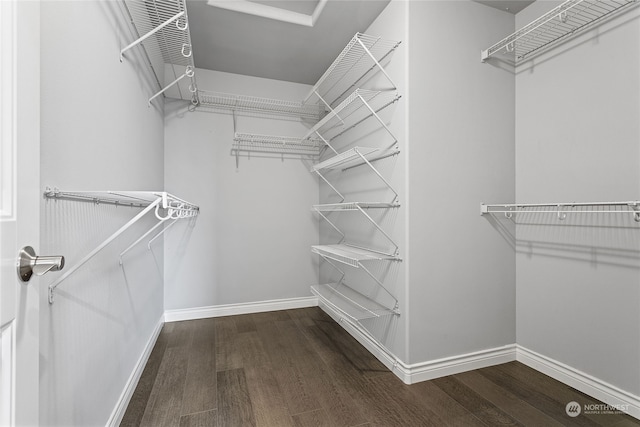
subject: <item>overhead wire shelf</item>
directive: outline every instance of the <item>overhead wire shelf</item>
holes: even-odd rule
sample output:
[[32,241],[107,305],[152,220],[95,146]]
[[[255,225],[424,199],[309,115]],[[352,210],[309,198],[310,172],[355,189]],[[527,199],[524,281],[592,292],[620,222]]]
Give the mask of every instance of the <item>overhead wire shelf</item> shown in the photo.
[[386,129],[386,126],[376,114],[401,98],[396,91],[374,91],[361,89],[357,89],[352,93],[343,101],[307,132],[303,138],[307,138],[313,135],[322,135],[323,138],[330,140],[342,134],[348,130],[356,126],[369,117],[375,117]]
[[304,139],[293,137],[240,133],[236,133],[232,148],[232,152],[251,152],[267,154],[274,154],[278,155],[283,154],[288,155],[305,156],[317,159],[320,154],[320,150],[324,147],[324,143],[318,139]]
[[344,283],[332,283],[328,284],[312,285],[311,290],[314,295],[318,296],[321,302],[329,305],[341,314],[356,322],[361,320],[391,315],[395,313],[393,308],[388,308],[382,305],[368,297],[354,290]]
[[321,103],[332,107],[337,104],[370,76],[374,73],[381,71],[386,75],[391,84],[391,89],[395,89],[395,86],[381,65],[402,42],[398,41],[388,40],[373,36],[360,33],[356,33],[308,94],[304,101],[306,103]]
[[637,0],[568,0],[524,27],[480,53],[482,61],[498,54],[506,54],[513,57],[513,61],[517,63],[530,58],[549,47],[578,33],[631,6],[640,4]]
[[243,113],[266,114],[270,115],[285,116],[318,121],[325,115],[325,107],[312,104],[304,104],[299,101],[291,101],[233,94],[218,92],[199,90],[200,107],[233,111]]
[[574,202],[552,203],[516,204],[481,204],[480,215],[503,213],[507,218],[511,218],[515,214],[528,212],[554,214],[561,220],[565,220],[568,214],[601,214],[605,213],[622,214],[632,214],[635,221],[640,223],[640,201],[615,201],[611,202]]
[[[125,53],[130,49],[140,44],[143,48],[157,84],[161,90],[150,98],[149,102],[161,95],[170,87],[176,85],[180,99],[190,100],[194,104],[198,103],[194,59],[185,0],[123,0],[135,33],[138,38],[121,50],[121,60],[125,57]],[[165,63],[170,65],[171,78],[176,79],[170,84],[165,87]],[[188,91],[176,84],[184,78],[189,78],[191,82]]]

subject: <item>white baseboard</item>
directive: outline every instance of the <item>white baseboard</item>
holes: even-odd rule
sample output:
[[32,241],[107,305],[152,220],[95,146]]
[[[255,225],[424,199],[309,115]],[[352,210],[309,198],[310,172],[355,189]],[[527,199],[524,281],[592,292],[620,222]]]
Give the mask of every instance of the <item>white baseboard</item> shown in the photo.
[[516,360],[516,344],[478,351],[471,353],[412,364],[406,364],[371,336],[358,325],[343,318],[340,313],[329,305],[321,303],[320,307],[343,326],[345,330],[349,333],[380,361],[406,384],[411,384],[467,371],[500,364]]
[[305,297],[263,301],[247,303],[231,304],[182,309],[170,310],[165,311],[164,318],[165,322],[171,322],[206,318],[274,311],[280,310],[312,307],[318,305],[318,298],[314,296],[312,297]]
[[459,355],[432,360],[409,365],[400,363],[398,369],[403,376],[396,374],[407,384],[411,384],[441,377],[501,364],[516,360],[516,345],[512,344]]
[[163,325],[164,325],[163,316],[161,316],[147,343],[130,376],[126,383],[122,393],[106,425],[115,427],[120,425],[130,401],[156,342]]
[[608,383],[560,362],[518,345],[516,351],[516,360],[563,383],[572,387],[607,404],[618,408],[620,404],[628,414],[636,418],[640,419],[640,396],[634,395]]

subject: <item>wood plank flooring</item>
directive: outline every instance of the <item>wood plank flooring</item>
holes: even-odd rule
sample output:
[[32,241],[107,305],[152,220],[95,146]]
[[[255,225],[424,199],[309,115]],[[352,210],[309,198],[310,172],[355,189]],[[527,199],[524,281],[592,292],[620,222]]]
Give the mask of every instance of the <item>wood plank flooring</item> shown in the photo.
[[236,427],[379,426],[575,426],[640,427],[640,421],[621,414],[582,414],[572,418],[566,414],[565,405],[573,400],[582,405],[600,402],[517,362],[468,372],[408,386],[404,384],[318,307],[170,323],[164,325],[120,426]]

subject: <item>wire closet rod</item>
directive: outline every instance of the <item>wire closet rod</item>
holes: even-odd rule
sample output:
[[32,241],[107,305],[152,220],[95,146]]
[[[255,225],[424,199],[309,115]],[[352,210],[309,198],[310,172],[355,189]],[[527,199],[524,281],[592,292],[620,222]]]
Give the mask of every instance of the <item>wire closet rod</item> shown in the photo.
[[[481,204],[481,215],[493,213],[502,213],[509,218],[519,210],[524,210],[528,208],[553,208],[534,211],[540,213],[552,213],[557,214],[559,219],[565,219],[567,213],[629,213],[633,214],[634,220],[640,223],[640,201],[615,201],[613,202],[574,202],[552,203],[516,204]],[[621,207],[630,209],[613,209],[599,210],[595,209],[581,210],[566,210],[578,207]]]
[[[155,216],[160,222],[156,224],[122,252],[119,258],[121,266],[123,254],[125,254],[167,220],[174,220],[170,225],[166,227],[151,239],[154,240],[171,226],[176,220],[196,217],[199,213],[199,207],[166,192],[138,191],[113,191],[91,192],[83,191],[65,192],[47,187],[44,193],[45,198],[56,199],[76,200],[86,202],[92,202],[96,204],[104,203],[119,206],[130,206],[144,209],[97,246],[63,274],[48,286],[48,298],[51,305],[54,301],[54,291],[62,282],[74,273],[123,233],[149,213],[155,211]],[[160,214],[159,209],[165,209],[165,215]],[[151,240],[148,245],[150,250]]]

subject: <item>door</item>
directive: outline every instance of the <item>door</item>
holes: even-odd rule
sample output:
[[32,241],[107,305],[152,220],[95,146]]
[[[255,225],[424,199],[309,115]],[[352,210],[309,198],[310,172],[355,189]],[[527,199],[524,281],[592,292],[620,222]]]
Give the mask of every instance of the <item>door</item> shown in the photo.
[[39,239],[39,178],[40,160],[39,156],[40,98],[39,80],[40,60],[39,44],[40,34],[40,2],[26,2],[18,0],[0,0],[0,425],[37,425],[39,401],[38,373],[39,367],[39,278],[35,277],[25,284],[19,280],[16,269],[16,261],[19,249],[28,245],[38,249]]

